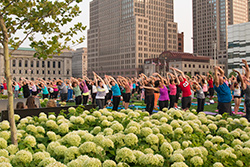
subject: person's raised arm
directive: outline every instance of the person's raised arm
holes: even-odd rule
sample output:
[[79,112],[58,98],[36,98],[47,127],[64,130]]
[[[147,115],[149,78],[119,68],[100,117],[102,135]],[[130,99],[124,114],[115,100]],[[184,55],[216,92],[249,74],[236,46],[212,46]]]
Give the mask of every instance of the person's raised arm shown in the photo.
[[215,73],[214,78],[214,82],[216,87],[219,87],[219,79],[218,74],[219,74],[217,65],[214,69],[214,75]]
[[176,68],[174,68],[176,72],[180,73],[182,77],[186,79],[186,77],[184,73],[182,73],[184,72]]
[[111,76],[109,76],[109,79],[117,84],[117,81]]
[[246,74],[245,74],[248,80],[250,74],[249,67],[246,60],[244,59],[241,61],[245,64]]
[[242,89],[245,90],[246,89],[246,85],[243,80],[241,75],[240,72],[234,69],[232,70],[237,73],[239,77],[241,84]]
[[224,76],[225,72],[219,67],[218,66],[219,73],[222,75],[220,76]]
[[150,89],[155,91],[159,91],[159,88],[156,88],[147,86],[143,86],[144,89]]
[[176,70],[176,69],[171,67],[170,69],[173,70],[175,77],[177,81],[177,84],[180,85],[180,81],[177,75]]

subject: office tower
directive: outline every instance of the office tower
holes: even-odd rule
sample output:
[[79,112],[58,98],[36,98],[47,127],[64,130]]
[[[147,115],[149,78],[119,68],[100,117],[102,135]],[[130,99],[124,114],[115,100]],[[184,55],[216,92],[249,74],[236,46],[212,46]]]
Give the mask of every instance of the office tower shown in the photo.
[[[204,56],[208,56],[212,57],[216,54],[220,64],[221,63],[226,63],[227,57],[227,29],[228,25],[243,23],[248,21],[248,13],[247,15],[248,9],[248,0],[205,0],[207,1],[201,0],[193,0],[193,49],[196,54]],[[214,55],[214,51],[216,52]]]
[[178,50],[177,41],[177,25],[174,21],[173,4],[173,0],[156,0],[152,1],[142,0],[94,0],[90,2],[90,28],[88,31],[88,76],[92,77],[92,71],[93,71],[102,76],[105,74],[116,76],[120,75],[127,76],[138,76],[139,73],[143,71],[144,59],[158,57],[160,53],[166,50],[176,51]]

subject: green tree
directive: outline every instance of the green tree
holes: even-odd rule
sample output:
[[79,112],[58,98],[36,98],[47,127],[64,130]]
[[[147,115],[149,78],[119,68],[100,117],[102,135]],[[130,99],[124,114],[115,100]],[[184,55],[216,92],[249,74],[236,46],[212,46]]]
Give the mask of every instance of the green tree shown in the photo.
[[[7,81],[8,93],[8,106],[9,120],[11,128],[11,140],[13,144],[17,145],[16,124],[15,126],[13,103],[13,95],[11,83],[12,79],[10,72],[10,62],[11,54],[20,47],[21,44],[26,40],[30,40],[30,46],[36,50],[34,57],[46,59],[50,55],[60,54],[63,49],[68,48],[66,43],[72,42],[72,44],[81,43],[84,39],[83,35],[79,36],[78,34],[86,29],[86,26],[83,26],[82,23],[78,23],[71,26],[66,31],[62,31],[65,27],[70,22],[81,13],[78,5],[82,0],[9,0],[0,0],[0,42],[3,48],[3,52],[5,69],[5,76]],[[17,33],[22,31],[24,37],[22,38],[18,37]],[[36,35],[42,35],[42,39],[36,39]],[[73,41],[72,38],[77,35],[78,35],[77,39]],[[9,47],[15,48],[9,52]]]

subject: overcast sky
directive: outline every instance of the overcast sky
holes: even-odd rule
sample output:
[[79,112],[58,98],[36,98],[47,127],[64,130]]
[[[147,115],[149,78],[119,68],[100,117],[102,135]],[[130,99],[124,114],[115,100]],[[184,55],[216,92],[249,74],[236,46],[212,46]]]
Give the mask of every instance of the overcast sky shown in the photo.
[[[175,16],[174,17],[174,21],[178,23],[179,32],[184,32],[184,39],[185,37],[184,46],[185,46],[184,51],[187,52],[192,52],[192,38],[191,40],[192,34],[192,0],[174,0],[174,12]],[[86,24],[88,30],[89,24],[89,2],[93,0],[83,0],[79,5],[82,11],[81,15],[72,22],[78,22],[81,20],[85,26]],[[87,45],[87,40],[86,38],[85,42],[73,48],[75,49],[81,47],[86,47]],[[29,42],[27,41],[21,46],[25,47],[29,47]],[[85,37],[87,37],[87,30],[84,33]]]

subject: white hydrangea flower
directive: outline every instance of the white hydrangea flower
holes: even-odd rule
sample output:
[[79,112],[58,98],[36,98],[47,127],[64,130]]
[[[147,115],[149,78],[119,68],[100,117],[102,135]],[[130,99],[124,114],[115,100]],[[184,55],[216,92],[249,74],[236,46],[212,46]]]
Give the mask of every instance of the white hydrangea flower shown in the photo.
[[57,146],[60,146],[60,143],[58,142],[52,142],[50,143],[49,143],[47,147],[47,151],[53,156],[55,155],[54,151]]
[[207,140],[206,140],[203,145],[207,148],[209,148],[213,147],[213,143],[211,141]]
[[174,130],[174,134],[177,135],[182,135],[183,133],[183,132],[182,128],[177,128]]
[[29,151],[23,150],[19,150],[21,151],[18,151],[13,159],[13,163],[17,165],[20,163],[23,164],[28,164],[32,161],[33,157],[32,159],[32,155]]
[[101,167],[102,164],[100,160],[96,158],[88,158],[87,161],[86,159],[82,165],[84,167]]
[[193,128],[189,125],[184,125],[186,126],[182,126],[184,127],[182,128],[184,133],[190,134],[193,133]]
[[67,149],[67,147],[65,146],[59,146],[55,147],[54,153],[55,153],[57,157],[63,157],[65,152]]
[[92,134],[88,133],[87,133],[82,136],[81,137],[83,140],[88,141],[93,141],[94,140],[94,136]]
[[53,158],[46,158],[42,160],[38,165],[38,167],[45,167],[51,163],[53,163],[57,161]]
[[241,160],[237,160],[236,163],[237,166],[242,167],[244,166],[244,164]]
[[69,133],[65,136],[64,137],[64,141],[71,146],[79,146],[81,142],[81,137],[76,133]]
[[167,142],[165,142],[161,145],[160,150],[162,155],[166,158],[170,157],[171,153],[172,155],[173,150],[172,146],[170,146],[172,145]]
[[12,167],[12,165],[8,162],[1,162],[0,165],[2,167]]
[[0,156],[0,163],[4,162],[9,163],[11,161],[9,159],[3,156]]
[[230,155],[228,151],[224,150],[218,150],[215,155],[221,158],[222,159],[227,159],[229,156]]
[[[48,116],[39,116],[38,120],[40,121],[38,122],[46,122],[48,120],[47,117]],[[21,119],[20,123],[23,123],[21,121],[24,119]],[[25,122],[26,122],[26,121],[25,120]],[[27,121],[27,123],[28,123],[28,122]]]
[[220,114],[218,114],[215,116],[216,120],[221,120],[222,119],[222,115]]
[[46,122],[46,126],[51,129],[56,130],[54,129],[58,129],[58,127],[57,123],[53,120],[49,120]]
[[146,137],[146,142],[152,145],[157,144],[159,143],[159,139],[157,135],[153,134],[151,134]]
[[11,127],[10,126],[9,122],[5,120],[6,121],[2,121],[0,124],[0,128],[3,130],[7,130]]
[[99,118],[100,117],[102,116],[101,112],[97,111],[94,111],[92,115]]
[[181,162],[185,161],[185,158],[181,155],[183,154],[176,153],[178,154],[174,154],[170,156],[170,161],[173,162]]
[[142,127],[152,127],[154,125],[149,121],[145,121],[142,125]]
[[193,148],[189,147],[185,149],[184,148],[183,155],[185,158],[189,157],[193,157],[195,154],[195,152]]
[[241,140],[245,141],[249,140],[249,136],[246,134],[242,134],[240,137]]
[[217,162],[213,164],[213,167],[224,167],[224,165],[222,163],[218,162]]
[[203,165],[203,159],[202,158],[198,156],[195,156],[191,158],[190,161],[194,166],[199,166]]
[[243,146],[250,148],[250,140],[249,140],[245,142],[244,142]]
[[52,141],[56,141],[57,139],[56,134],[52,131],[48,131],[47,134],[48,138]]
[[69,132],[69,125],[67,123],[63,123],[59,125],[58,130],[60,133],[65,134]]
[[80,155],[80,152],[78,148],[74,146],[73,146],[69,148],[68,147],[64,154],[65,159],[64,160],[65,163],[67,163],[72,160],[73,160],[78,156]]
[[42,160],[46,158],[45,154],[42,152],[38,152],[34,154],[33,155],[33,161],[37,164],[39,164]]
[[144,155],[144,153],[140,151],[136,150],[133,150],[133,153],[136,158],[137,161],[140,157],[140,156]]
[[161,125],[159,129],[160,129],[160,130],[163,135],[167,135],[173,133],[173,129],[171,125],[167,124],[166,125],[165,123]]
[[68,167],[60,162],[54,162],[49,164],[45,167]]
[[93,142],[84,142],[79,148],[79,150],[82,154],[94,152],[93,153],[97,152],[96,151],[96,144]]
[[110,128],[105,128],[103,132],[104,132],[104,135],[109,136],[107,135],[112,135],[113,134],[113,130]]
[[77,124],[83,125],[85,121],[84,120],[82,117],[78,116],[77,118],[76,116],[74,123]]
[[174,141],[170,143],[174,150],[177,150],[181,148],[181,146],[179,142],[175,141]]
[[242,117],[239,119],[241,124],[244,126],[248,126],[249,124],[248,120],[246,118]]
[[128,148],[124,147],[125,148],[122,148],[118,150],[117,150],[115,159],[116,159],[117,162],[125,162],[132,163],[136,162],[136,158],[133,153],[133,151]]
[[116,162],[115,162],[112,160],[105,160],[103,164],[103,167],[116,167]]
[[85,119],[86,123],[91,123],[95,122],[96,118],[95,117],[91,115],[87,115],[84,119]]
[[185,141],[183,141],[182,144],[183,147],[186,148],[189,146],[189,142]]
[[73,107],[69,107],[71,108],[68,108],[68,111],[71,113],[75,113],[76,111],[77,110]]
[[220,127],[217,133],[221,135],[225,134],[229,134],[229,132],[226,128],[222,127]]
[[20,120],[20,116],[18,114],[14,114],[14,117],[16,122]]
[[156,156],[152,154],[142,154],[144,155],[140,156],[139,160],[138,160],[140,165],[145,166],[161,166],[163,165],[157,157],[158,156]]
[[6,148],[8,152],[12,155],[13,155],[18,151],[18,147],[15,145],[12,144],[10,145]]
[[111,128],[111,130],[112,128],[114,132],[117,132],[125,130],[124,129],[123,125],[119,123],[116,123],[112,125]]
[[45,148],[44,144],[38,144],[37,147],[41,150],[46,150],[46,146]]
[[175,162],[175,163],[170,166],[172,167],[189,167],[183,162]]
[[127,134],[124,138],[124,141],[127,146],[133,146],[137,144],[138,142],[138,138],[135,134],[131,133]]
[[103,120],[101,124],[103,125],[101,126],[108,127],[111,125],[111,124],[112,123],[107,120]]
[[9,156],[9,152],[8,151],[4,149],[0,149],[0,156],[2,156],[8,158]]
[[224,142],[224,139],[223,138],[219,136],[216,136],[214,137],[210,140],[214,143],[220,143]]
[[250,156],[250,148],[245,147],[245,148],[242,149],[242,153],[246,156]]
[[33,136],[29,135],[25,137],[24,142],[28,144],[32,147],[35,147],[36,145],[36,138]]
[[95,126],[97,127],[93,127],[95,128],[90,132],[95,135],[99,133],[100,131],[101,133],[101,127],[99,126]]
[[10,135],[10,131],[3,131],[1,132],[0,133],[0,137],[5,139],[7,141],[10,137],[11,133]]

